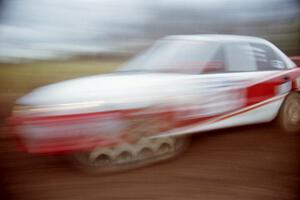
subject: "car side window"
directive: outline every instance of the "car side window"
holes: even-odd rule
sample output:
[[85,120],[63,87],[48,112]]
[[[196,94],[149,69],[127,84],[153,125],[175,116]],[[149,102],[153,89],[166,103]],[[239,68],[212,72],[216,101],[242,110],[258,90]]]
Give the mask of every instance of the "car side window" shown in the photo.
[[230,43],[225,45],[226,58],[227,66],[227,71],[230,72],[238,72],[255,71],[258,69],[257,68],[252,48],[250,44],[245,42],[246,43]]
[[256,62],[257,67],[259,71],[274,70],[281,70],[286,68],[286,66],[282,59],[280,57],[272,48],[264,44],[256,43],[251,43],[251,44]]

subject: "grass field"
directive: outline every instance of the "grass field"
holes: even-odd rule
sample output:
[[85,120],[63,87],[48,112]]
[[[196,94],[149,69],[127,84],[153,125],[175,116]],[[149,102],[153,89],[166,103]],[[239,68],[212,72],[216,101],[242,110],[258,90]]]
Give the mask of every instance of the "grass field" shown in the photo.
[[96,74],[109,72],[116,68],[120,63],[120,61],[96,61],[83,61],[61,62],[39,62],[35,63],[15,64],[0,64],[0,94],[7,93],[23,93],[33,89],[42,85],[48,84],[54,82],[72,78],[77,77]]

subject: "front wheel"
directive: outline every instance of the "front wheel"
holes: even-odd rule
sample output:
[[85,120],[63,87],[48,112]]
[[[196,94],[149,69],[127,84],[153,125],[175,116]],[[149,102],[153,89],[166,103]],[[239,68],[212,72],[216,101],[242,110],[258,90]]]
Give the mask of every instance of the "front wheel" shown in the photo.
[[300,94],[296,92],[291,92],[287,97],[284,102],[280,109],[277,119],[277,122],[282,129],[286,132],[293,133],[300,131]]
[[75,165],[80,168],[87,172],[106,173],[111,173],[120,172],[141,167],[156,163],[165,161],[174,158],[185,151],[190,143],[190,139],[187,137],[182,137],[178,138],[165,136],[161,138],[143,138],[138,141],[134,143],[127,143],[121,144],[117,146],[111,147],[102,147],[96,148],[87,152],[81,152],[75,153],[70,157]]

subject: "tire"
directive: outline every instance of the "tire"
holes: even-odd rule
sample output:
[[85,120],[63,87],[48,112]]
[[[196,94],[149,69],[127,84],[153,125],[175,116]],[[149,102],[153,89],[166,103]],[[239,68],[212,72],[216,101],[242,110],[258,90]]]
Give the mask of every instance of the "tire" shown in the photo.
[[[92,150],[88,152],[80,152],[72,154],[70,158],[73,164],[84,172],[102,174],[108,174],[122,172],[142,167],[161,162],[169,160],[176,157],[182,153],[186,150],[190,143],[190,138],[186,137],[179,138],[161,139],[171,142],[172,145],[167,148],[166,143],[158,139],[149,139],[148,142],[146,138],[142,143],[131,144],[127,144],[125,148],[116,146],[116,147],[104,149],[103,153],[99,154],[96,159],[90,159],[96,150]],[[112,156],[118,151],[117,156]]]
[[295,133],[299,131],[300,131],[300,94],[296,92],[291,92],[286,98],[281,107],[276,121],[282,130],[288,133]]

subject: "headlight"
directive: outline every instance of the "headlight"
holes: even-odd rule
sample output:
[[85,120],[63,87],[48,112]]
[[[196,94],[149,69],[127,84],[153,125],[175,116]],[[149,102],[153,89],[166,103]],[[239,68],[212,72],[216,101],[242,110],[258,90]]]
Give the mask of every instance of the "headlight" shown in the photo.
[[95,102],[74,103],[65,104],[45,105],[30,106],[20,105],[16,105],[13,109],[13,115],[16,116],[44,116],[61,115],[76,114],[87,113],[100,112],[104,111],[103,105],[103,101],[93,101]]

